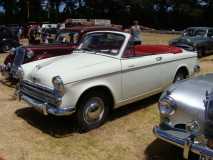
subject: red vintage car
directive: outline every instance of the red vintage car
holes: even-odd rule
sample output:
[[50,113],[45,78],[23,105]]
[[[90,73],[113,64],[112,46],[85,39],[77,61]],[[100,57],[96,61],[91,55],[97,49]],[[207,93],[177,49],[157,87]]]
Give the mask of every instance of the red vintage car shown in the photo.
[[8,56],[4,59],[4,64],[0,65],[0,70],[3,76],[4,76],[8,79],[13,79],[16,77],[16,73],[19,66],[26,63],[34,61],[61,55],[69,54],[76,48],[78,43],[81,39],[84,34],[93,31],[102,30],[119,31],[122,29],[118,27],[94,26],[74,26],[76,27],[67,28],[63,30],[60,31],[57,36],[55,41],[49,44],[30,45],[25,47],[24,46],[16,48],[11,49]]

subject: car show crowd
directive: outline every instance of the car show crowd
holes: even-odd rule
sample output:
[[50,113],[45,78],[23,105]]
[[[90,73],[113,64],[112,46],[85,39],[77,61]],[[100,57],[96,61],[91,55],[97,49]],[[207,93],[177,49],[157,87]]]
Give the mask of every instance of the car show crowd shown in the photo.
[[[213,135],[212,131],[213,121],[213,74],[195,76],[200,70],[198,59],[213,51],[213,28],[205,27],[191,27],[184,30],[181,36],[168,42],[168,45],[144,45],[141,33],[144,27],[140,26],[138,21],[134,21],[133,25],[127,29],[122,28],[122,26],[111,24],[110,20],[96,20],[72,19],[60,24],[54,24],[30,22],[30,23],[23,25],[0,26],[0,48],[1,52],[8,52],[3,64],[0,66],[0,70],[4,78],[12,82],[17,85],[16,95],[31,106],[40,112],[45,115],[64,116],[76,113],[79,126],[81,132],[86,132],[99,127],[106,122],[108,116],[111,110],[153,95],[163,92],[159,100],[160,124],[156,125],[153,129],[154,134],[159,138],[167,142],[183,148],[183,158],[188,159],[191,151],[199,155],[200,159],[205,160],[213,159]],[[29,45],[21,45],[22,39],[28,39]]]

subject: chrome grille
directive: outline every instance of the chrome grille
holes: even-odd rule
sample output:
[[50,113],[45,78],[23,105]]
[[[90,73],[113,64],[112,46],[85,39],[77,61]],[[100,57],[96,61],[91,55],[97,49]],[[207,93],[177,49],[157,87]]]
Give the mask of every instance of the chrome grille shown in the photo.
[[33,98],[43,103],[47,103],[52,105],[56,105],[58,101],[58,98],[54,91],[54,90],[51,89],[37,84],[31,83],[33,82],[26,81],[22,81],[20,85],[20,92],[23,94]]

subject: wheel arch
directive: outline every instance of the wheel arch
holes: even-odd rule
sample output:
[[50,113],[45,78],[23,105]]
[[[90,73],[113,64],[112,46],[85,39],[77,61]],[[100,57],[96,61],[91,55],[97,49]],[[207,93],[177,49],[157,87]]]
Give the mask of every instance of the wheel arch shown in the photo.
[[184,72],[184,75],[187,77],[185,77],[186,79],[189,75],[190,77],[190,72],[188,67],[185,65],[179,65],[181,66],[177,67],[175,74],[173,78],[174,79],[175,79],[175,75],[176,76],[178,72]]
[[102,92],[107,95],[109,97],[110,101],[109,104],[110,102],[110,110],[114,108],[115,103],[115,99],[113,94],[111,90],[108,86],[104,85],[95,85],[97,86],[92,86],[87,88],[84,90],[83,91],[80,95],[80,96],[77,101],[76,106],[77,107],[80,103],[81,99],[87,94],[92,91],[98,91],[96,90],[100,91],[104,91]]

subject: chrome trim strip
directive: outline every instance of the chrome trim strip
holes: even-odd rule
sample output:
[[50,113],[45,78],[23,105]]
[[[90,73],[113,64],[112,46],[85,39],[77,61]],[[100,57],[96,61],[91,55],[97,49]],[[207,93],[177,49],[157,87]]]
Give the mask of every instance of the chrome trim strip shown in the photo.
[[177,61],[179,61],[192,58],[196,58],[196,56],[191,57],[183,58],[180,59],[163,62],[159,62],[161,63],[157,62],[149,65],[137,67],[128,69],[124,71],[121,72],[123,73],[136,70],[141,69],[142,69],[154,66],[158,65],[165,64]]
[[[178,138],[172,135],[167,133],[161,129],[159,128],[161,127],[156,126],[153,128],[153,132],[156,137],[162,140],[172,144],[181,148],[185,148],[184,147],[185,140],[181,139]],[[194,153],[199,155],[203,155],[211,157],[213,157],[213,150],[208,148],[209,147],[198,145],[200,144],[193,144],[195,143],[191,144],[191,146],[190,150]]]
[[59,104],[58,103],[60,99],[61,102],[61,97],[57,96],[56,92],[55,91],[50,89],[46,87],[44,87],[40,85],[34,84],[31,82],[26,81],[22,81],[20,84],[20,93],[37,100],[45,103],[49,103],[53,105]]
[[83,79],[76,81],[65,83],[64,85],[72,84],[79,83],[83,81],[85,81],[99,78],[104,77],[105,77],[116,74],[120,74],[123,72],[119,71],[114,71],[116,72],[113,72],[101,75],[93,77],[91,77]]
[[[157,63],[144,66],[137,67],[128,69],[126,70],[122,70],[109,73],[93,77],[91,77],[83,79],[76,81],[65,83],[65,85],[71,84],[74,83],[72,84],[76,83],[79,83],[83,81],[90,80],[94,79],[108,76],[113,75],[119,73],[124,73],[132,71],[146,68],[157,65],[169,63],[176,61],[180,61],[185,59],[196,58],[198,57],[194,56],[193,57],[181,58],[182,59],[173,60],[165,62]],[[122,58],[121,61],[124,60],[128,60],[128,58]],[[138,58],[140,57],[136,57],[134,58]]]
[[[38,88],[33,87],[29,85],[23,84],[23,87],[26,87],[29,91],[29,89],[32,91],[34,91],[38,93],[39,94],[44,94],[49,97],[54,97],[53,92],[51,93],[53,94],[50,93],[46,90],[42,90]],[[22,88],[24,89],[26,88]]]
[[53,92],[53,89],[46,86],[40,84],[34,83],[28,80],[25,80],[21,82],[24,83],[25,83],[30,85],[34,87],[40,88],[44,90],[46,90],[51,93]]
[[48,115],[47,110],[47,104],[43,103],[39,103],[39,102],[25,95],[22,95],[21,94],[20,99],[25,101],[26,102],[38,111],[44,114],[44,115]]

